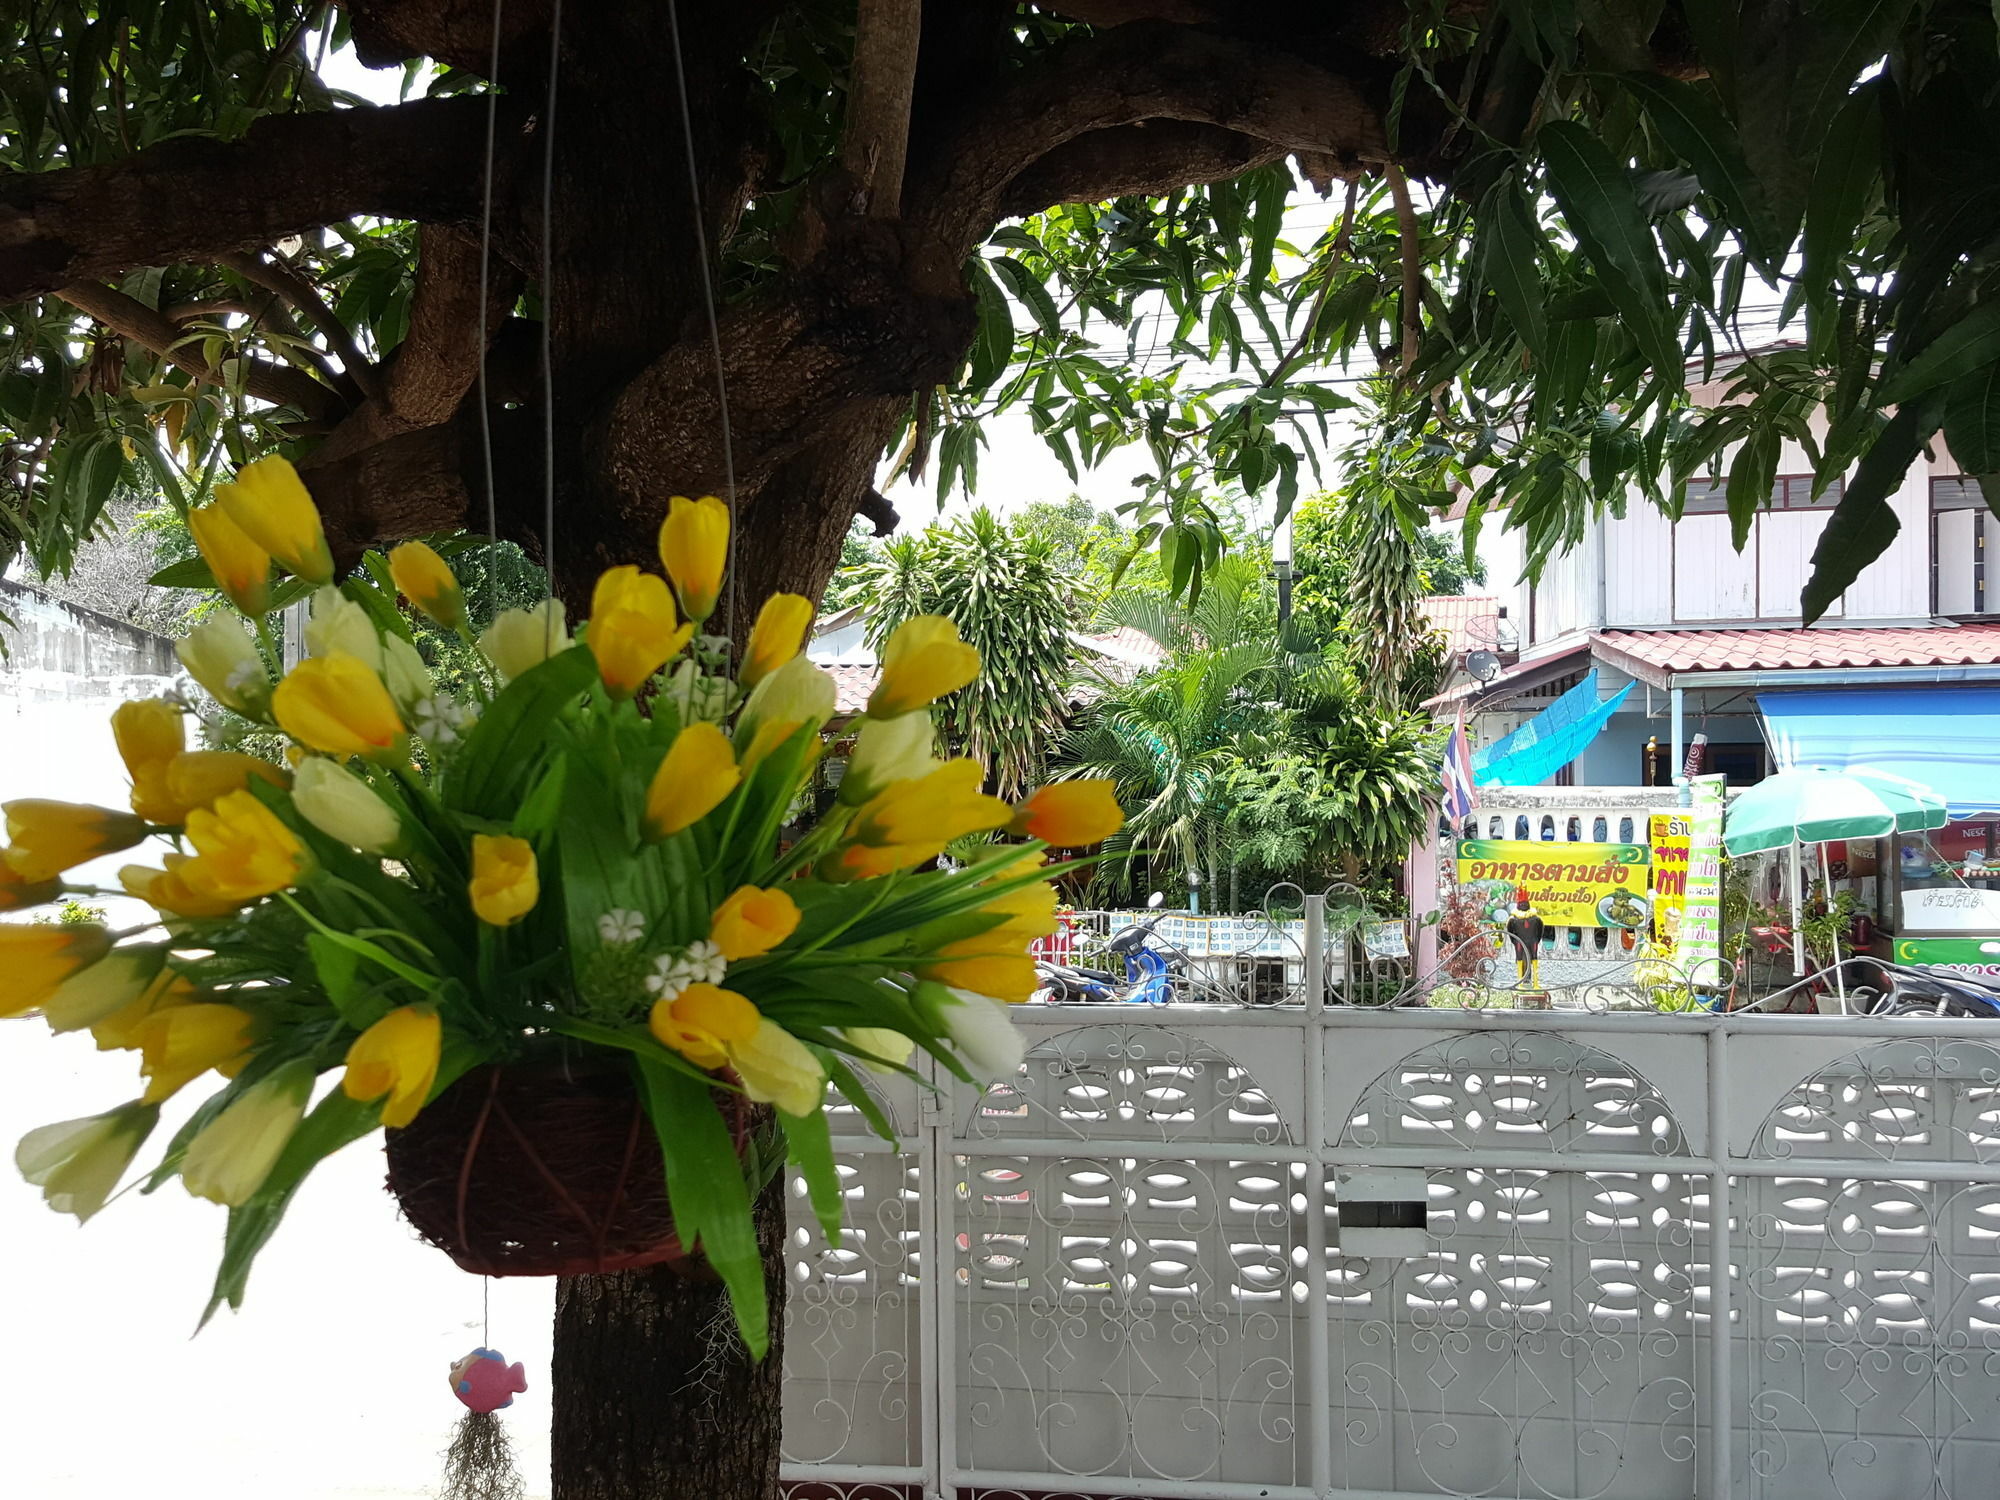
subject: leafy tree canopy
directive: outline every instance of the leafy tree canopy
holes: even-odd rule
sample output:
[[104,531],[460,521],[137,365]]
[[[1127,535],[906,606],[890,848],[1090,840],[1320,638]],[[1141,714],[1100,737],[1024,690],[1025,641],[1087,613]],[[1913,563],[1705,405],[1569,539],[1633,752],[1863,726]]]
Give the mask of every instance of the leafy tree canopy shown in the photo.
[[[1184,588],[1219,554],[1212,493],[1301,494],[1353,397],[1342,367],[1396,374],[1395,428],[1447,446],[1476,488],[1475,516],[1502,507],[1539,559],[1633,487],[1666,510],[1727,449],[1730,509],[1743,535],[1788,437],[1804,443],[1823,482],[1852,469],[1803,603],[1816,616],[1895,533],[1889,490],[1940,431],[1970,472],[2000,474],[2000,258],[2000,72],[1992,7],[1969,0],[1619,0],[1586,6],[1445,0],[868,0],[763,0],[671,10],[650,0],[572,7],[552,49],[549,0],[485,7],[446,0],[53,0],[6,8],[0,149],[0,420],[6,424],[0,551],[60,569],[121,484],[195,504],[223,464],[276,445],[306,460],[344,556],[382,539],[470,524],[548,550],[571,596],[602,562],[636,556],[671,492],[725,487],[699,258],[711,252],[740,508],[772,543],[745,559],[746,593],[825,582],[854,510],[884,511],[872,479],[882,453],[948,487],[975,478],[986,421],[1020,408],[1077,475],[1120,446],[1142,444],[1150,466],[1126,517]],[[366,62],[408,67],[406,103],[358,109],[320,77],[327,48],[352,45]],[[1286,226],[1301,181],[1331,196],[1325,232],[1293,239]],[[1696,408],[1686,388],[1725,369],[1737,403]],[[1744,325],[1776,321],[1792,342],[1746,356]],[[690,184],[676,124],[684,102],[696,125]]]

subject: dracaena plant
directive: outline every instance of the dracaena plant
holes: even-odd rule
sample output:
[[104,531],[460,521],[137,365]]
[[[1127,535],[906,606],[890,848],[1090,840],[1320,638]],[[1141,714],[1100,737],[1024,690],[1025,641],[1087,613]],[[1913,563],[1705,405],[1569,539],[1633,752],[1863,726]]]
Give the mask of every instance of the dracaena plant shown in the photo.
[[[796,595],[769,598],[743,646],[703,633],[724,583],[730,516],[718,500],[675,500],[660,533],[663,575],[627,565],[605,572],[574,642],[559,603],[505,613],[475,639],[487,670],[460,701],[435,686],[398,600],[474,642],[460,587],[445,559],[421,542],[375,558],[339,587],[312,498],[283,458],[249,464],[190,520],[215,582],[262,633],[276,564],[313,589],[306,656],[277,682],[236,616],[211,619],[179,645],[182,663],[215,702],[285,737],[284,766],[235,750],[187,749],[191,704],[172,698],[122,703],[110,726],[131,776],[130,811],[28,800],[7,802],[0,911],[104,893],[66,877],[82,862],[156,839],[165,851],[121,871],[122,891],[153,906],[158,920],[121,932],[99,924],[0,923],[1,1010],[139,1052],[140,1096],[105,1113],[32,1131],[17,1160],[54,1206],[87,1219],[107,1201],[171,1099],[202,1080],[219,1085],[178,1128],[152,1175],[230,1207],[221,1271],[209,1307],[241,1301],[250,1261],[316,1163],[379,1126],[402,1130],[468,1070],[559,1048],[619,1059],[658,1132],[677,1233],[726,1279],[750,1347],[765,1347],[766,1308],[742,1149],[718,1106],[735,1095],[768,1105],[831,1233],[840,1202],[821,1101],[829,1084],[887,1134],[862,1071],[908,1071],[917,1049],[968,1081],[1011,1072],[1021,1053],[1004,1008],[1035,988],[1028,943],[1055,925],[1043,849],[1098,843],[1121,822],[1107,784],[1063,783],[1010,804],[985,793],[982,765],[934,759],[930,704],[976,677],[980,658],[943,618],[914,617],[892,636],[835,805],[792,840],[784,836],[836,708],[833,679],[800,653],[812,607]],[[923,870],[951,839],[995,830],[1017,838],[962,871]]]

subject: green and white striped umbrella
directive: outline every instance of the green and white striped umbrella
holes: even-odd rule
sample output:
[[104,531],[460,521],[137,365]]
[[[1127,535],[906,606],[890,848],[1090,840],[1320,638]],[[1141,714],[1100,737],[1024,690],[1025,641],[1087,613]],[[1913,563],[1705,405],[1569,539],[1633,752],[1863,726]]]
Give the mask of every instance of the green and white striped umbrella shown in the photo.
[[1833,769],[1814,767],[1782,771],[1737,795],[1727,810],[1724,843],[1731,856],[1787,847],[1795,843],[1820,843],[1939,828],[1949,820],[1946,801],[1918,782],[1865,768]]

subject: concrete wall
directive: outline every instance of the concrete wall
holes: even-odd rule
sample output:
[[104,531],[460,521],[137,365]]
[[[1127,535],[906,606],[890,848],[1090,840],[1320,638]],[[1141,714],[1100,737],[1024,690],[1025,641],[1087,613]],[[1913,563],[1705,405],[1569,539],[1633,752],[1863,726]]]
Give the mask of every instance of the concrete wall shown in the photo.
[[[170,640],[108,616],[54,599],[32,586],[0,579],[0,611],[12,624],[0,625],[0,644],[6,648],[0,659],[0,691],[26,692],[36,682],[57,697],[76,697],[78,688],[125,678],[172,676],[180,670]],[[62,685],[40,680],[53,677],[83,679],[85,683]]]

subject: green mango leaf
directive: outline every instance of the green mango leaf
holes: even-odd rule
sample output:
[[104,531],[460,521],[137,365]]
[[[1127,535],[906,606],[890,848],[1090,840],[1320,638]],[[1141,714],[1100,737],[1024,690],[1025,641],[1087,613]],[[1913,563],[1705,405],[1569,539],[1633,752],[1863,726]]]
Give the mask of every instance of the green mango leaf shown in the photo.
[[1951,454],[1967,473],[1983,475],[2000,473],[2000,360],[1954,380],[1944,393],[1943,430]]
[[1043,332],[1053,338],[1062,334],[1060,314],[1042,281],[1021,262],[1009,256],[993,258],[991,265],[1015,296],[1028,307]]
[[1834,118],[1816,160],[1807,198],[1802,245],[1802,272],[1794,295],[1815,302],[1827,296],[1835,273],[1855,241],[1860,222],[1879,186],[1881,151],[1880,89],[1873,80],[1856,89]]
[[1900,524],[1888,499],[1939,424],[1934,402],[1917,402],[1903,407],[1892,417],[1862,459],[1820,537],[1812,558],[1813,570],[1802,593],[1801,606],[1805,624],[1812,624],[1841,596],[1863,568],[1880,556],[1895,538]]
[[1746,249],[1761,267],[1774,268],[1782,250],[1776,217],[1762,187],[1749,169],[1734,129],[1707,93],[1693,84],[1651,73],[1626,73],[1620,79],[1645,107],[1649,119],[1668,146],[1693,168],[1703,189],[1723,206],[1731,226],[1742,235]]
[[1593,133],[1574,122],[1556,121],[1542,127],[1536,138],[1547,167],[1549,188],[1609,296],[1659,378],[1678,377],[1683,356],[1669,329],[1669,308],[1665,268],[1627,174]]
[[750,1195],[732,1138],[708,1087],[641,1056],[637,1061],[645,1100],[663,1155],[666,1185],[679,1236],[685,1249],[699,1248],[728,1289],[738,1328],[754,1359],[761,1360],[769,1349],[769,1308]]
[[2000,297],[1981,303],[1934,338],[1899,370],[1887,376],[1875,394],[1878,403],[1885,406],[1903,402],[2000,362]]
[[1770,502],[1782,446],[1782,435],[1773,423],[1767,421],[1753,425],[1731,461],[1726,494],[1734,548],[1740,553],[1746,545],[1756,516]]
[[1014,329],[1008,300],[991,275],[984,257],[976,255],[967,261],[967,275],[974,295],[978,318],[978,332],[971,352],[968,382],[975,389],[986,389],[996,382],[1011,361],[1014,345]]
[[1547,323],[1544,307],[1548,291],[1542,280],[1540,258],[1547,241],[1520,184],[1511,181],[1499,184],[1489,196],[1482,226],[1483,245],[1482,266],[1485,281],[1493,288],[1516,333],[1531,353],[1540,356],[1547,343]]

